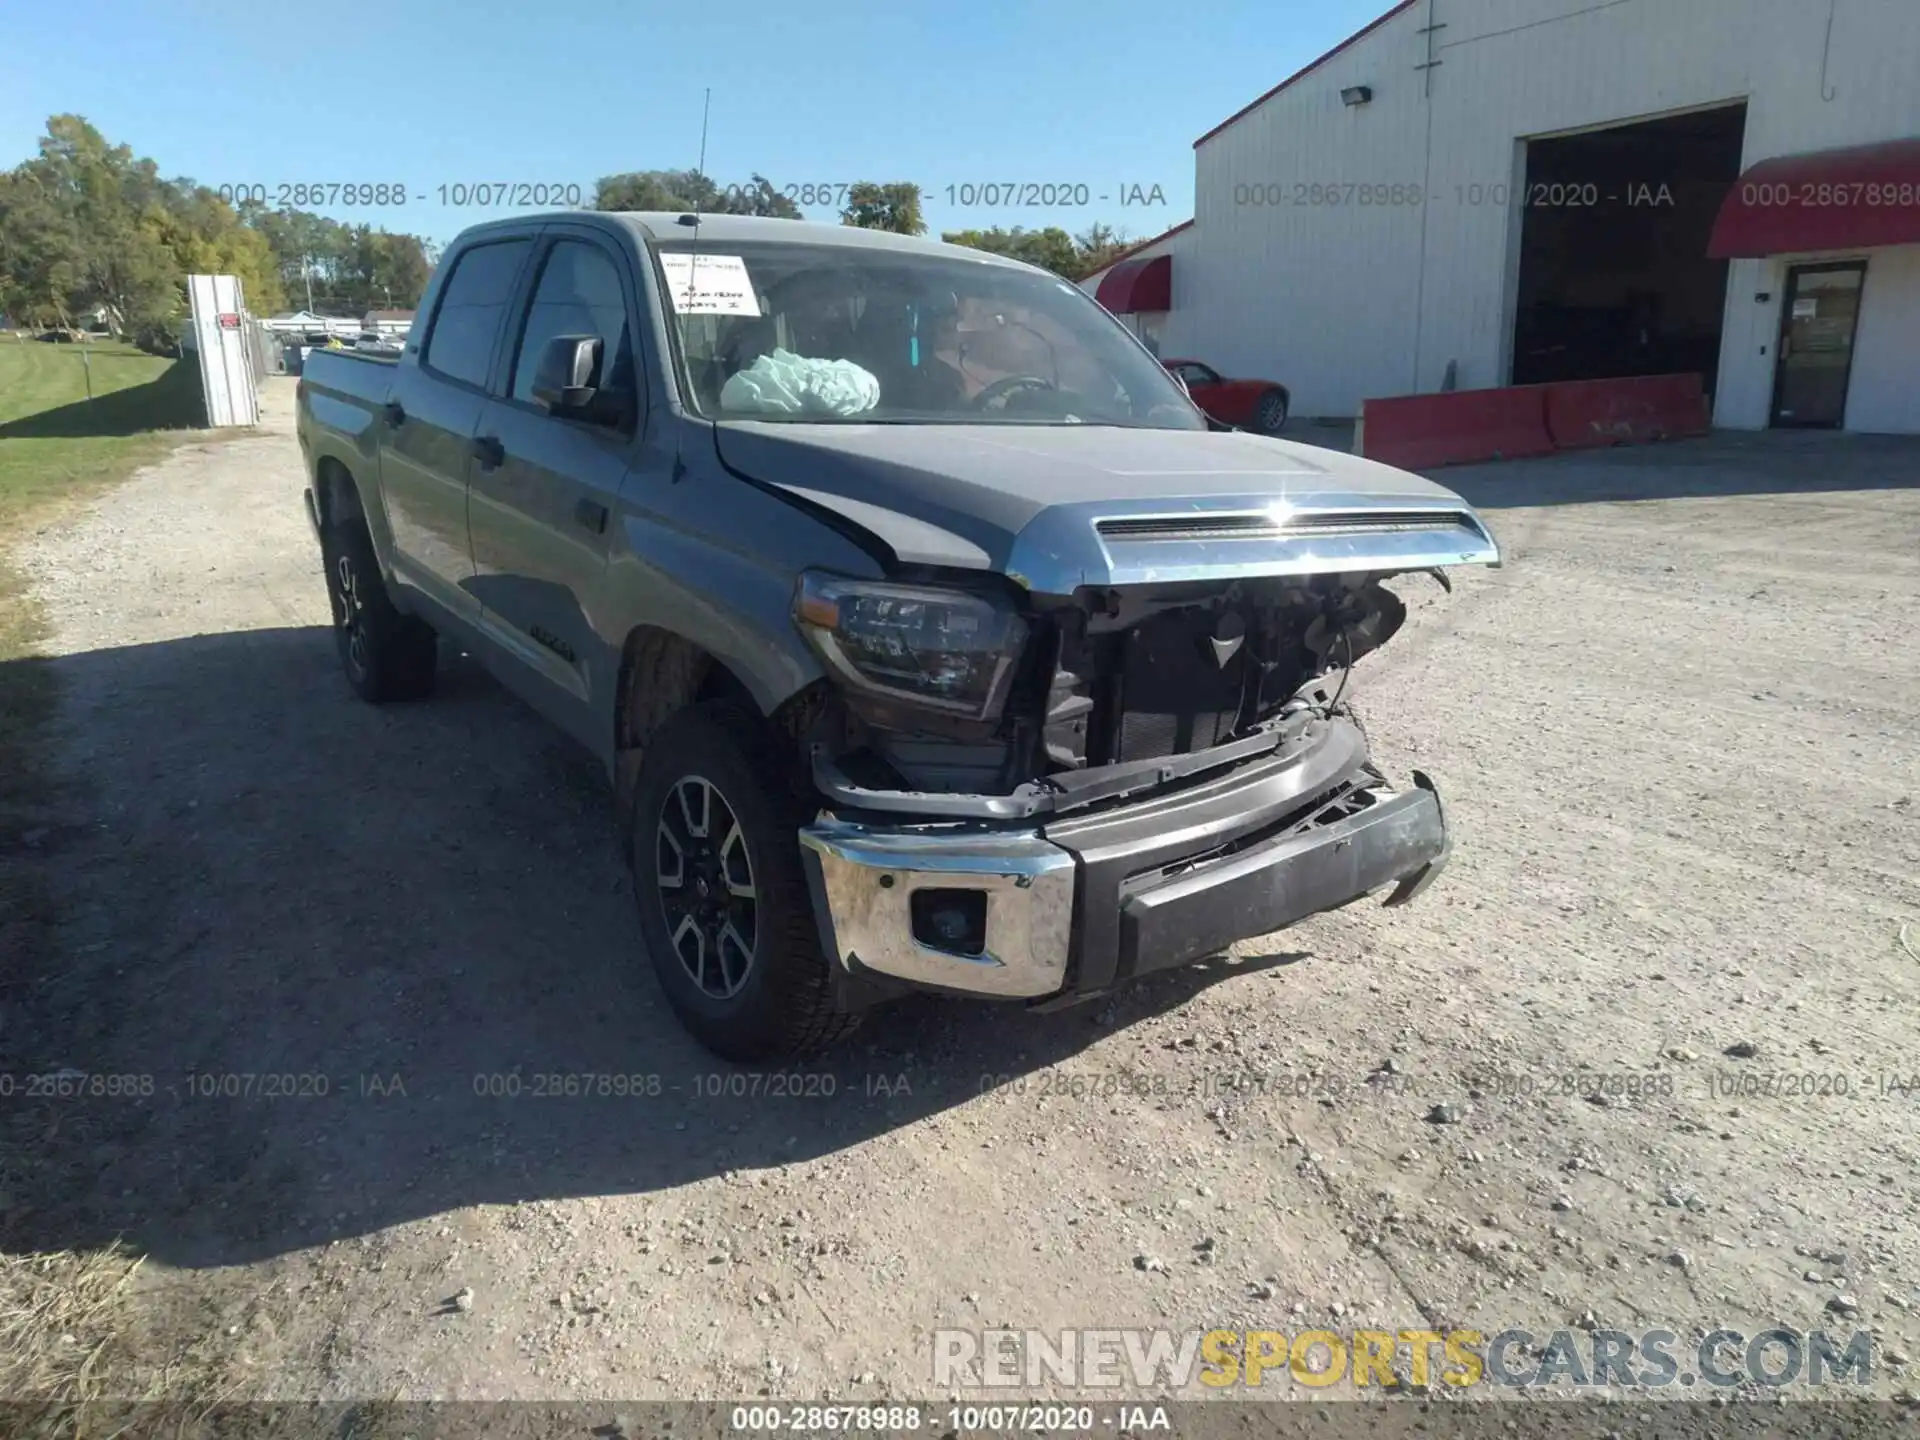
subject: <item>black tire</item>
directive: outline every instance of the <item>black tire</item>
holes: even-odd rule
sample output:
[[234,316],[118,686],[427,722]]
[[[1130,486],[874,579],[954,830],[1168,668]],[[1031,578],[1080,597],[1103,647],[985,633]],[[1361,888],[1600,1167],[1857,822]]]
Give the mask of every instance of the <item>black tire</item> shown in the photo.
[[1278,387],[1272,387],[1263,393],[1255,406],[1250,428],[1263,435],[1273,436],[1281,433],[1288,417],[1289,398],[1286,392]]
[[323,552],[338,651],[350,686],[364,700],[373,703],[422,699],[433,693],[437,659],[436,633],[424,621],[396,609],[386,589],[365,523],[356,518],[330,524]]
[[[733,701],[711,701],[690,707],[665,722],[648,741],[635,784],[628,856],[646,949],[667,999],[687,1029],[708,1049],[731,1062],[755,1062],[797,1057],[827,1049],[853,1032],[862,1016],[837,1010],[796,834],[806,817],[778,767],[762,721]],[[701,834],[693,834],[691,816],[697,809]],[[677,870],[681,885],[662,883]]]

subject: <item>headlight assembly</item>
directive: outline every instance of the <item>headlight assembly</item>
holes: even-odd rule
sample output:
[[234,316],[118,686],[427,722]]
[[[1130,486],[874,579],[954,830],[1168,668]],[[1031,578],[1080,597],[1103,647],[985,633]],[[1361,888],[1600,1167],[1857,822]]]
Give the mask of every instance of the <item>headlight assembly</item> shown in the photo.
[[1027,636],[1027,625],[1009,606],[966,591],[856,580],[810,571],[801,575],[794,600],[794,620],[836,679],[854,689],[970,719],[989,720],[999,713]]

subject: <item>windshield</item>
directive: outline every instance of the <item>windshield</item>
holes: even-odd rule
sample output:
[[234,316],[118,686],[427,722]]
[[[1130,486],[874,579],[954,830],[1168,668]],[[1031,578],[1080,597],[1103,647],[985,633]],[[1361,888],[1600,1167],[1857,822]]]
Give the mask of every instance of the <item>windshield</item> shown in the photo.
[[1059,277],[997,263],[885,249],[777,242],[659,246],[683,363],[681,387],[688,406],[704,418],[826,423],[1089,425],[1204,430],[1206,422],[1171,376],[1089,297]]

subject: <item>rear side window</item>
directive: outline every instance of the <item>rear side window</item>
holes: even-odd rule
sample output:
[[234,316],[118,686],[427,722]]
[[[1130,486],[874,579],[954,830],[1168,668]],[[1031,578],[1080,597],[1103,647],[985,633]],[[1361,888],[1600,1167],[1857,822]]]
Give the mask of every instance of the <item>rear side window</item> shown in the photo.
[[501,317],[511,297],[513,284],[533,242],[521,239],[476,246],[459,254],[442,294],[423,356],[423,363],[443,376],[484,388]]
[[561,335],[597,335],[604,341],[602,386],[630,393],[635,387],[627,305],[619,273],[613,258],[602,248],[582,241],[560,240],[551,247],[529,309],[515,364],[511,395],[515,399],[531,403],[533,382],[542,351],[550,340]]

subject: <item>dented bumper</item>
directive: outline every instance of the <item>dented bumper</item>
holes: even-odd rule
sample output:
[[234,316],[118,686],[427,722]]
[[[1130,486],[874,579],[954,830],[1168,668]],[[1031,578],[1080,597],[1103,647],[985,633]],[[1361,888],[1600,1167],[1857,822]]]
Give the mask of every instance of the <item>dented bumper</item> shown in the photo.
[[1406,791],[1393,790],[1368,765],[1362,733],[1344,720],[1329,720],[1302,746],[1172,793],[1042,825],[911,824],[891,816],[826,814],[800,833],[825,948],[850,975],[883,976],[913,987],[1003,998],[1064,1001],[1091,997],[1138,975],[1199,959],[1392,886],[1385,903],[1403,904],[1430,884],[1448,857],[1448,829],[1437,791],[1423,775]]

